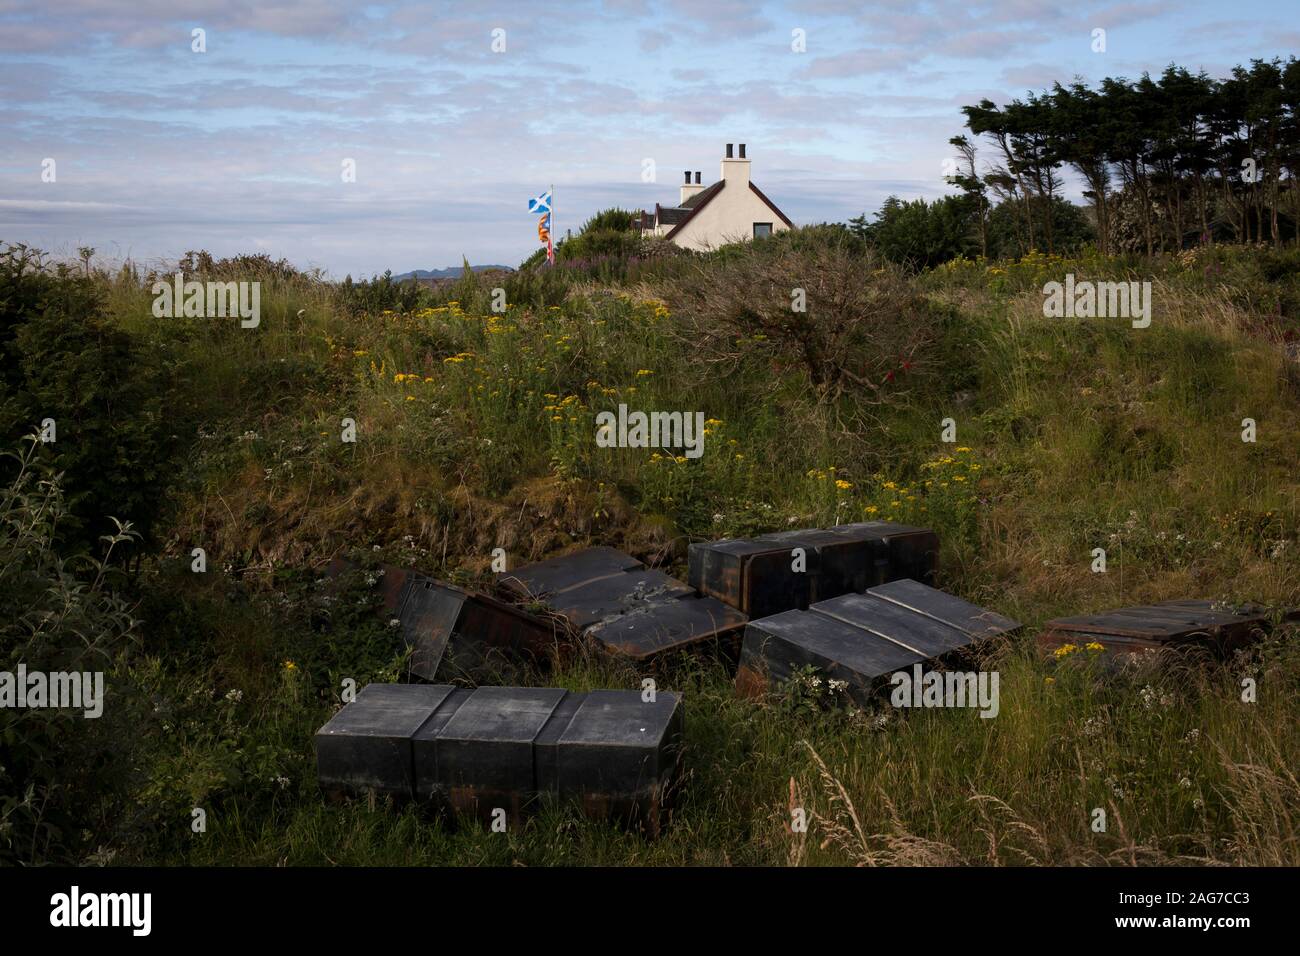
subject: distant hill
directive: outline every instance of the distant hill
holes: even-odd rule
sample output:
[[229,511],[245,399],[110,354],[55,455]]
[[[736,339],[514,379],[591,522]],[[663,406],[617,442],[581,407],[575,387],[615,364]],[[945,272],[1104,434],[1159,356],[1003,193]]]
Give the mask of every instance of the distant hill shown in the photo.
[[[463,266],[454,266],[435,270],[424,270],[418,269],[392,276],[394,281],[416,280],[422,281],[459,278],[463,271]],[[470,267],[474,273],[495,270],[514,271],[513,267],[501,265],[476,265]]]

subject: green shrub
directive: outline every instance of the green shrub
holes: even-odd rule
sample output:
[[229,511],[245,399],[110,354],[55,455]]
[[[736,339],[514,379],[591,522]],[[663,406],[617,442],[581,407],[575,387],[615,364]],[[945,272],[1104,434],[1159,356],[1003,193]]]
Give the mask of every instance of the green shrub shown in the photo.
[[126,603],[110,588],[115,574],[107,564],[114,548],[137,536],[128,524],[119,524],[116,533],[105,537],[105,559],[65,559],[58,549],[58,525],[68,515],[59,479],[39,455],[37,439],[24,455],[9,454],[17,474],[0,493],[0,667],[14,674],[20,664],[32,672],[103,672],[106,703],[100,718],[88,719],[81,710],[0,707],[0,862],[67,862],[76,851],[83,827],[103,830],[96,812],[108,801],[114,777],[122,770],[121,753],[133,738],[114,705],[122,696],[115,682],[137,637],[137,623]]
[[69,542],[92,548],[98,537],[113,530],[104,515],[112,514],[129,521],[146,537],[162,500],[172,442],[163,423],[167,382],[160,362],[130,334],[107,323],[102,316],[101,291],[92,277],[43,268],[38,257],[21,245],[0,248],[0,439],[12,443],[48,418],[55,421],[55,441],[42,445],[42,452],[63,475],[69,510],[61,532]]
[[920,368],[938,334],[938,320],[901,268],[862,248],[855,238],[827,229],[811,237],[797,235],[733,247],[700,262],[670,285],[665,297],[685,328],[685,340],[695,342],[694,353],[723,375],[745,366],[790,367],[802,371],[808,391],[823,404],[834,405],[844,399],[850,415],[857,416],[862,406],[896,404],[906,393],[905,381]]

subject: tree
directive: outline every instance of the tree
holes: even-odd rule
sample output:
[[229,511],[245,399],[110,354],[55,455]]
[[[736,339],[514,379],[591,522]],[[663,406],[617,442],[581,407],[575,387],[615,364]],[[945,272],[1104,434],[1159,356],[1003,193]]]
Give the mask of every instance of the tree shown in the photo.
[[853,220],[850,228],[865,238],[888,260],[918,269],[935,266],[958,256],[973,254],[975,250],[972,240],[975,211],[971,200],[965,196],[945,196],[928,203],[923,198],[907,202],[892,196],[885,201],[873,222],[862,226],[864,216]]
[[965,135],[957,135],[948,141],[956,148],[964,164],[957,173],[946,178],[951,183],[959,187],[969,200],[974,209],[977,222],[981,256],[987,258],[988,252],[987,219],[988,215],[987,186],[976,172],[976,147]]
[[1265,241],[1282,244],[1290,217],[1294,241],[1300,242],[1300,200],[1296,189],[1300,155],[1300,63],[1294,58],[1251,61],[1249,67],[1236,66],[1223,81],[1170,64],[1156,79],[1146,72],[1136,81],[1107,76],[1095,89],[1078,80],[1000,107],[988,99],[962,109],[972,136],[987,136],[999,151],[999,161],[986,167],[979,179],[996,197],[1019,215],[1017,246],[1024,248],[1057,247],[1058,171],[1066,166],[1083,180],[1085,197],[1092,203],[1102,252],[1135,247],[1128,232],[1136,229],[1137,245],[1149,255],[1221,236],[1242,242]]
[[1093,202],[1100,252],[1107,253],[1105,239],[1108,228],[1108,205],[1111,178],[1104,148],[1110,131],[1101,96],[1077,81],[1067,88],[1056,83],[1052,95],[1052,133],[1058,141],[1058,150],[1062,160],[1077,171],[1088,187],[1083,194]]

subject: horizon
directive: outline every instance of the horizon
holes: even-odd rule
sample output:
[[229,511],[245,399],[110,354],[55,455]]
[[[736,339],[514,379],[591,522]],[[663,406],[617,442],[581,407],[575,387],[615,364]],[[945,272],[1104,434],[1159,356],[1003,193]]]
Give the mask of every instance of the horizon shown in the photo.
[[[194,248],[218,257],[262,253],[339,278],[448,268],[462,262],[516,266],[539,247],[526,200],[555,186],[554,236],[562,237],[599,210],[675,204],[682,169],[700,170],[712,183],[726,142],[747,142],[755,181],[798,226],[874,214],[888,196],[931,199],[955,191],[943,181],[949,138],[964,131],[960,107],[987,97],[1000,104],[1059,82],[1158,73],[1171,63],[1222,78],[1236,65],[1294,53],[1300,34],[1281,2],[1261,3],[1249,21],[1225,18],[1209,0],[1042,5],[1030,0],[850,4],[827,0],[804,4],[722,2],[702,9],[678,0],[658,9],[634,2],[502,4],[470,14],[448,4],[372,3],[355,8],[329,0],[309,4],[147,0],[118,15],[89,0],[71,0],[53,12],[23,1],[0,11],[0,88],[6,93],[0,154],[0,236],[72,260],[79,246],[95,247],[97,260],[168,264]],[[343,183],[339,169],[346,158],[356,162],[356,182]],[[1106,29],[1106,52],[1091,51],[1093,28]],[[194,28],[205,30],[206,53],[192,52]],[[1065,198],[1079,203],[1081,187],[1068,175]],[[792,50],[793,30],[805,30],[806,53]],[[56,181],[41,181],[46,158],[56,160]],[[491,51],[497,28],[506,30],[504,52]],[[655,182],[641,181],[646,160],[654,161]]]

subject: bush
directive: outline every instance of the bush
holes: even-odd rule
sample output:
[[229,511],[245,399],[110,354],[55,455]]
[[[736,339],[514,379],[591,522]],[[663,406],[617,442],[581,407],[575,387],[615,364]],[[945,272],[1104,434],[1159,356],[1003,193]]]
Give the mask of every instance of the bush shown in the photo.
[[[0,495],[0,660],[12,674],[23,663],[28,672],[104,672],[106,685],[121,672],[128,648],[136,641],[136,623],[127,606],[109,587],[113,574],[106,565],[113,548],[137,536],[126,524],[104,539],[108,552],[103,559],[64,560],[57,547],[58,524],[68,515],[59,479],[42,460],[36,438],[25,455],[9,454],[17,473]],[[82,827],[102,828],[102,821],[92,822],[96,809],[108,800],[111,776],[122,766],[111,751],[133,739],[107,705],[101,718],[87,719],[80,710],[0,707],[0,863],[67,862],[75,851]],[[104,696],[118,699],[110,687]]]
[[892,196],[885,201],[874,222],[866,224],[863,216],[852,221],[852,229],[876,246],[884,257],[894,263],[905,264],[917,269],[933,267],[956,257],[978,253],[979,247],[973,235],[973,204],[965,197],[942,197],[929,203],[922,199],[906,202]]
[[[1041,221],[1045,218],[1040,210],[1044,201],[1035,199],[1031,204],[1034,208],[1035,235],[1032,246],[1028,241],[1024,220],[1024,204],[1019,201],[1003,201],[990,211],[988,223],[989,257],[995,259],[1020,257],[1033,252],[1048,253],[1046,239],[1042,232]],[[1096,239],[1096,232],[1086,210],[1057,196],[1052,199],[1052,253],[1059,255],[1076,255]]]
[[928,346],[935,340],[939,324],[902,269],[855,245],[857,240],[830,229],[809,237],[796,230],[769,239],[729,248],[696,265],[668,287],[667,299],[699,358],[722,376],[743,366],[762,363],[774,370],[790,367],[801,371],[812,394],[825,405],[850,397],[852,406],[895,403],[904,395],[903,381],[924,362]]
[[109,325],[102,317],[102,293],[93,277],[44,269],[37,255],[18,245],[0,249],[0,439],[12,443],[48,418],[55,421],[55,441],[42,445],[42,452],[64,476],[69,509],[61,532],[67,541],[92,548],[99,536],[113,529],[103,516],[113,514],[131,522],[146,536],[162,501],[171,442],[163,427],[166,382],[161,365],[132,335]]

